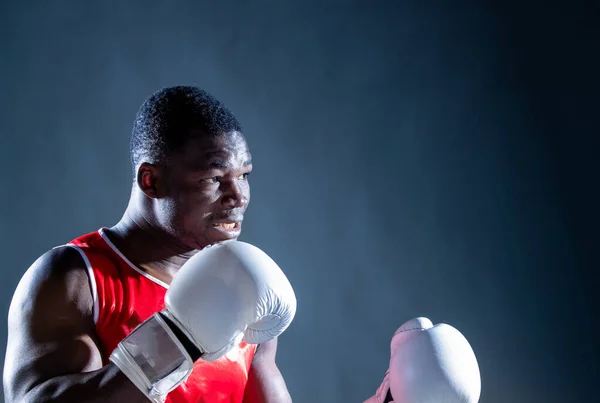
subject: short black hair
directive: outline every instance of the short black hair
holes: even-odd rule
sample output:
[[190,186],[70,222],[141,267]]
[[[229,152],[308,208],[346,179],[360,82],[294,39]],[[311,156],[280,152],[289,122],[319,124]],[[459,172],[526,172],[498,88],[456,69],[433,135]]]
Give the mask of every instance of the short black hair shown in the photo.
[[199,130],[203,135],[216,136],[236,131],[242,132],[241,126],[231,111],[222,103],[203,89],[193,86],[174,86],[161,89],[150,96],[141,106],[136,116],[130,142],[130,154],[134,176],[139,163],[147,160],[152,163],[160,163],[165,161],[169,153],[179,150],[189,138],[191,130]]

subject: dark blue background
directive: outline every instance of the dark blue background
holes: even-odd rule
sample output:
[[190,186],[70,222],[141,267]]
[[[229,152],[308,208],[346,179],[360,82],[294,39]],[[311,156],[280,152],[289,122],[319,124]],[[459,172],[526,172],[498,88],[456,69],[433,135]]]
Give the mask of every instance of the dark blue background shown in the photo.
[[[0,168],[0,251],[4,278],[0,285],[0,308],[5,314],[21,273],[45,250],[120,219],[130,190],[128,139],[137,108],[150,93],[167,84],[196,84],[209,90],[230,106],[242,122],[254,156],[253,199],[242,238],[261,247],[284,267],[296,290],[299,306],[296,321],[280,340],[278,360],[295,402],[360,403],[375,391],[387,367],[390,337],[402,322],[418,315],[454,325],[469,339],[479,359],[482,376],[482,403],[557,403],[597,401],[598,357],[598,222],[598,135],[599,111],[598,6],[591,2],[538,2],[505,3],[344,1],[246,2],[124,2],[2,2],[0,6]],[[6,325],[0,327],[0,339],[5,341]]]

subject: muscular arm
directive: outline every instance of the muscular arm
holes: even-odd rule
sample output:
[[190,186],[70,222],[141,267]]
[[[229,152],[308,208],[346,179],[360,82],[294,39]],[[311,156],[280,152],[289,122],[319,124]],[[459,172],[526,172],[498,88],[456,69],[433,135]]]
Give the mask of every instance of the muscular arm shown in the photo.
[[31,403],[112,402],[145,403],[146,399],[130,381],[112,364],[102,367],[101,353],[98,347],[93,319],[93,302],[84,261],[76,250],[66,247],[49,251],[31,266],[21,280],[13,297],[9,311],[7,348],[4,371],[4,388],[6,403]]
[[292,401],[283,377],[276,364],[277,338],[261,345],[256,352],[250,369],[248,381],[245,392],[243,403],[291,403]]

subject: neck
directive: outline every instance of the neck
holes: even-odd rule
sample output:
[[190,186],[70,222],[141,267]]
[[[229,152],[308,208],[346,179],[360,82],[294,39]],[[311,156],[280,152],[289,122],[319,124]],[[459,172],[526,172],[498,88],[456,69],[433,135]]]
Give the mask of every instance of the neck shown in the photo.
[[122,219],[107,231],[107,235],[117,248],[135,265],[149,274],[168,284],[172,278],[186,261],[198,251],[182,245],[172,236],[135,209],[128,207]]

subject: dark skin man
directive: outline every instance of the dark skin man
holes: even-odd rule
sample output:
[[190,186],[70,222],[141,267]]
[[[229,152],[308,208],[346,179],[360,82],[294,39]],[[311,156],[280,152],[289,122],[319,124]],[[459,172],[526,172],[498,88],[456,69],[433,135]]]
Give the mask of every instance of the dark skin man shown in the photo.
[[[190,130],[186,146],[170,154],[167,163],[142,162],[138,166],[129,204],[121,220],[105,233],[129,261],[153,277],[169,284],[181,266],[195,253],[208,245],[239,236],[244,215],[250,199],[248,176],[252,169],[251,158],[245,138],[241,132],[233,131],[210,137],[197,130]],[[4,378],[6,402],[66,403],[77,402],[112,402],[145,403],[147,399],[114,364],[103,365],[103,351],[97,336],[93,317],[94,301],[85,261],[77,251],[69,247],[59,247],[44,254],[26,272],[16,290],[9,312],[9,331]],[[243,403],[288,403],[292,401],[281,373],[276,364],[277,338],[258,347],[253,357],[243,398]]]

